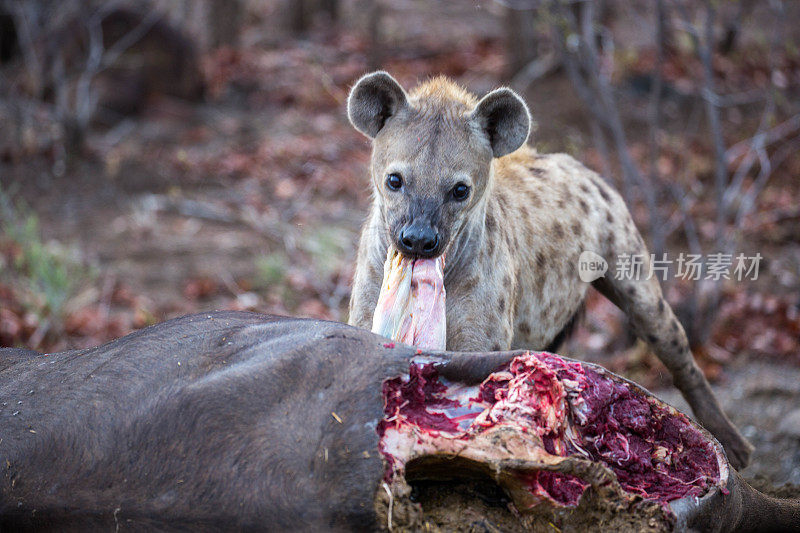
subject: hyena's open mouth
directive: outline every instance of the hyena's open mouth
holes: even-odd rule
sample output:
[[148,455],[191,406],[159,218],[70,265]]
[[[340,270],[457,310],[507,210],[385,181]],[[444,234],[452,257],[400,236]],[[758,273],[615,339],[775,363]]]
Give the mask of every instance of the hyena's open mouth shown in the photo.
[[474,387],[441,379],[434,361],[424,357],[410,365],[409,373],[383,382],[384,417],[379,424],[380,449],[386,461],[385,484],[379,498],[379,511],[388,521],[391,501],[394,524],[415,527],[413,522],[426,518],[408,502],[408,484],[437,480],[491,479],[504,490],[521,525],[544,519],[562,528],[600,520],[648,523],[653,530],[674,526],[673,508],[681,502],[725,491],[729,474],[721,447],[710,435],[683,415],[637,386],[594,365],[572,362],[548,353],[524,353]]
[[[620,529],[669,529],[685,510],[685,502],[725,494],[730,473],[720,445],[705,430],[640,387],[594,365],[565,360],[553,354],[525,352],[520,354],[476,386],[450,382],[439,375],[436,357],[421,356],[411,363],[407,374],[383,382],[384,416],[377,428],[387,471],[376,504],[388,527],[428,528],[431,502],[413,503],[409,484],[419,486],[436,480],[454,483],[478,479],[496,484],[515,527],[542,523],[577,529],[591,524]],[[374,331],[402,342],[436,350],[445,348],[445,296],[440,262],[436,260],[410,261],[390,251],[386,262],[384,282],[375,314]],[[460,517],[445,527],[467,528],[469,521]]]

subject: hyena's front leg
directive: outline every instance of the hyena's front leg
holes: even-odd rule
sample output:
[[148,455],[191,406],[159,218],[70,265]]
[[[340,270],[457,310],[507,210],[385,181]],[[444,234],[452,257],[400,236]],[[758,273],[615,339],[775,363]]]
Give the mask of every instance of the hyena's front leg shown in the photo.
[[[738,469],[748,465],[753,447],[739,432],[725,414],[713,393],[708,382],[695,362],[684,330],[664,298],[656,275],[650,276],[650,257],[640,236],[636,234],[629,237],[628,246],[620,246],[606,252],[609,268],[606,276],[594,282],[594,286],[626,313],[637,336],[648,343],[654,352],[670,371],[675,385],[690,405],[698,421],[712,433],[723,444],[732,465]],[[642,258],[640,274],[625,267],[635,264],[634,256]],[[622,257],[626,262],[622,269],[617,266]]]
[[370,271],[365,264],[363,267],[359,265],[354,277],[353,286],[349,308],[349,313],[348,324],[368,330],[372,329],[373,316],[380,292],[382,278],[374,272]]
[[368,222],[362,233],[359,245],[357,262],[350,299],[348,324],[371,331],[374,312],[378,301],[383,278],[383,260],[386,256],[386,245],[382,245],[377,237],[376,225]]

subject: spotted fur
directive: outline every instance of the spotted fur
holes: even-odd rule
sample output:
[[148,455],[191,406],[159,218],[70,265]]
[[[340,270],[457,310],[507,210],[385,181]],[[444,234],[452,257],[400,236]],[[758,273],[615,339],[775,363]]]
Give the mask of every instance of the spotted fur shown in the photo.
[[[544,349],[550,346],[581,308],[589,286],[578,277],[578,259],[582,251],[591,250],[609,261],[609,272],[594,285],[626,313],[635,332],[651,346],[673,375],[674,381],[692,406],[699,420],[723,442],[734,465],[746,465],[752,448],[723,413],[701,371],[695,364],[683,329],[663,295],[657,279],[618,280],[615,276],[616,258],[624,254],[650,256],[620,195],[600,176],[566,154],[541,154],[526,144],[530,119],[526,104],[508,88],[495,91],[480,100],[444,77],[434,78],[407,94],[388,74],[380,72],[363,77],[353,88],[347,107],[353,126],[374,139],[370,173],[374,189],[374,200],[361,238],[350,306],[350,323],[369,329],[379,293],[387,247],[398,239],[398,229],[420,219],[434,228],[443,241],[438,253],[445,253],[445,285],[447,292],[447,349],[463,351],[505,350],[515,348]],[[472,194],[466,202],[453,202],[446,194],[456,182],[468,182]],[[392,172],[402,173],[405,181],[401,192],[387,190],[383,180]]]

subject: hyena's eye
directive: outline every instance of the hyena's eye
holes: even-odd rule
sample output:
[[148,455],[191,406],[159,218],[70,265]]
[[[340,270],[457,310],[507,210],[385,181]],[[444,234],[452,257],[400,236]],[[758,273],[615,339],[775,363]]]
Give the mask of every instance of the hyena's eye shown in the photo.
[[386,182],[387,186],[390,190],[397,191],[402,187],[403,182],[402,177],[396,173],[392,173],[387,176]]
[[463,183],[458,183],[452,188],[451,193],[454,199],[458,201],[462,201],[466,199],[469,195],[470,187]]

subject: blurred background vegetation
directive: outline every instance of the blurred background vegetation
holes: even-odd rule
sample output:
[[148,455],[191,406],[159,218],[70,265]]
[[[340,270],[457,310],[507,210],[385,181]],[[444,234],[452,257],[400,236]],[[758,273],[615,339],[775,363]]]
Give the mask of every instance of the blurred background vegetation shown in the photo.
[[[345,98],[352,82],[375,67],[387,70],[408,87],[434,74],[448,74],[477,94],[506,83],[526,97],[538,125],[530,140],[541,152],[566,151],[602,174],[623,193],[653,253],[739,253],[763,255],[758,281],[680,281],[671,276],[664,289],[690,335],[695,353],[710,379],[725,382],[765,361],[779,369],[800,369],[800,160],[800,28],[800,3],[776,0],[449,0],[37,0],[0,0],[0,344],[49,351],[93,345],[178,314],[219,308],[255,310],[345,321],[358,232],[371,197],[366,173],[370,144],[346,123]],[[651,387],[669,383],[659,362],[629,336],[623,316],[594,293],[587,299],[588,315],[564,352],[598,361]],[[785,477],[800,480],[800,447],[795,447]]]
[[[526,94],[539,125],[531,140],[542,151],[568,151],[605,175],[624,193],[653,252],[765,252],[761,283],[667,283],[667,290],[698,350],[710,352],[706,367],[746,347],[776,356],[797,354],[798,266],[797,146],[800,142],[800,53],[797,30],[788,23],[799,9],[794,3],[775,1],[456,1],[278,1],[212,0],[83,2],[2,0],[0,8],[3,133],[0,139],[3,274],[0,342],[49,349],[90,345],[171,315],[214,307],[244,308],[345,320],[356,235],[369,198],[365,173],[369,144],[347,126],[343,102],[351,82],[368,69],[386,68],[407,85],[444,72],[479,94],[503,82]],[[589,322],[589,349],[617,351],[632,340],[608,330],[620,317],[593,297],[588,304],[602,312]]]

